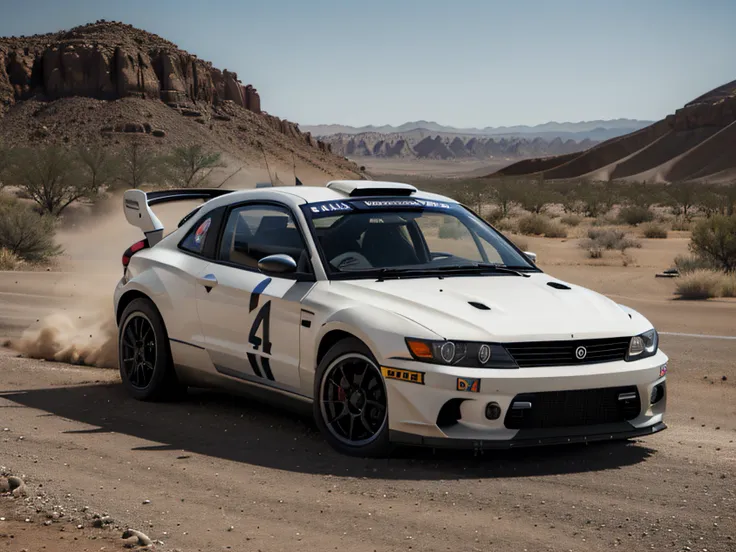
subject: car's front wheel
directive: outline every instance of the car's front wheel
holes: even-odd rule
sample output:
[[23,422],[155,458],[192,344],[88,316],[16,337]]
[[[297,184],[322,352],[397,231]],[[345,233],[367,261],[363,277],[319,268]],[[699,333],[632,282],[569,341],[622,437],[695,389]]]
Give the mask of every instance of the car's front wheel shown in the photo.
[[130,395],[139,400],[152,401],[168,399],[180,395],[185,388],[178,381],[174,370],[164,323],[158,311],[150,300],[143,298],[136,298],[127,305],[123,313],[119,327],[118,344],[120,373],[123,384]]
[[318,366],[315,379],[314,399],[314,415],[317,424],[331,446],[345,454],[367,457],[378,457],[387,455],[391,449],[389,439],[387,394],[380,368],[370,350],[359,340],[352,338],[340,341],[329,350]]

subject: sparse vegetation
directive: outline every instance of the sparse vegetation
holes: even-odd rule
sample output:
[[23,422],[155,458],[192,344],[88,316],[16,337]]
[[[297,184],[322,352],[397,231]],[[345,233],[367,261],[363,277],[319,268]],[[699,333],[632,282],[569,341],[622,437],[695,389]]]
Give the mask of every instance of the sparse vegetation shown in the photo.
[[718,296],[722,286],[723,274],[715,271],[699,269],[688,273],[680,277],[677,282],[675,294],[679,296],[683,299],[692,300],[703,300]]
[[560,222],[565,225],[573,227],[576,227],[582,223],[582,217],[576,214],[571,213],[564,215],[560,218]]
[[600,245],[603,249],[610,250],[618,250],[622,252],[630,248],[640,248],[642,244],[623,231],[613,228],[590,228],[588,231],[588,238]]
[[696,255],[714,264],[726,272],[736,272],[736,216],[729,216],[718,215],[700,221],[693,227],[690,249]]
[[175,148],[168,160],[168,166],[176,185],[187,188],[204,187],[209,186],[208,179],[213,170],[224,166],[221,160],[221,153],[210,150],[199,144],[191,144],[186,146]]
[[651,222],[654,218],[654,213],[647,207],[633,205],[631,206],[623,207],[619,212],[618,218],[621,223],[633,226],[646,222]]
[[41,215],[29,208],[17,202],[6,202],[0,205],[0,249],[5,250],[6,260],[10,259],[9,255],[22,260],[33,263],[46,261],[60,253],[60,248],[54,243],[55,225],[55,219],[48,215]]
[[155,185],[162,183],[165,164],[165,159],[148,148],[138,141],[132,141],[123,148],[120,158],[120,168],[119,181],[125,188],[139,188],[145,184]]
[[642,225],[642,233],[645,238],[652,239],[666,239],[668,236],[668,232],[666,228],[661,224],[652,222]]
[[721,284],[720,295],[722,297],[726,297],[731,298],[736,297],[736,275],[731,274],[723,276]]
[[76,154],[80,167],[82,173],[88,181],[88,188],[97,191],[112,184],[115,177],[119,170],[119,159],[110,149],[97,145],[89,147],[81,147],[77,149]]
[[567,229],[561,224],[556,222],[541,214],[532,214],[521,218],[518,222],[518,229],[521,234],[528,235],[538,235],[557,238],[563,237],[567,237]]
[[4,248],[0,248],[0,271],[10,271],[17,270],[23,266],[24,264],[23,260],[19,258],[16,254]]
[[708,260],[695,255],[677,255],[674,260],[674,265],[680,274],[686,274],[698,270],[715,270],[716,268],[715,264]]
[[71,152],[56,146],[19,150],[14,152],[7,170],[7,184],[16,186],[39,206],[43,213],[58,216],[72,203],[81,199],[89,199],[97,195],[98,189],[82,174],[78,160]]

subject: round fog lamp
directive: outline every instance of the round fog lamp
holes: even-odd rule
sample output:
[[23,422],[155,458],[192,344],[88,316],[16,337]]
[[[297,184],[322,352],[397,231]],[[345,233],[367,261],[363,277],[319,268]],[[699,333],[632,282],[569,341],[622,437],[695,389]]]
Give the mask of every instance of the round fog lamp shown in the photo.
[[491,402],[486,405],[485,414],[486,418],[490,420],[495,420],[501,417],[501,408],[499,404],[495,402]]
[[490,361],[491,355],[491,349],[489,345],[483,343],[479,349],[478,356],[478,360],[480,364],[484,365]]
[[448,364],[452,362],[455,356],[455,345],[452,341],[448,341],[443,344],[440,348],[440,353],[442,360]]

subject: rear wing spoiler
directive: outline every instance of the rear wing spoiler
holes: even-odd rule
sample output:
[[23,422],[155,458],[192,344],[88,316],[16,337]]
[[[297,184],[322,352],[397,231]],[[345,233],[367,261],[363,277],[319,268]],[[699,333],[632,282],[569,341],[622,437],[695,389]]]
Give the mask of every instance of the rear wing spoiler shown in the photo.
[[206,201],[230,193],[236,190],[210,189],[189,189],[167,190],[148,192],[138,189],[126,190],[123,199],[124,212],[128,223],[141,229],[148,240],[150,247],[162,240],[163,236],[164,226],[156,216],[150,207],[155,204],[202,199]]

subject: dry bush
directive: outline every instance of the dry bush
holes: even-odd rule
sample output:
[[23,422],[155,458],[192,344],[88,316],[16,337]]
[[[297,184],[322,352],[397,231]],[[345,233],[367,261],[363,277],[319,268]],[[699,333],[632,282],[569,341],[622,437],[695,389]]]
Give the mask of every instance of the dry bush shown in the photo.
[[613,228],[590,228],[588,231],[588,239],[599,245],[602,249],[609,250],[618,250],[623,252],[627,249],[632,248],[640,248],[642,244],[630,236],[623,231]]
[[698,270],[716,270],[716,266],[713,262],[695,255],[677,255],[674,260],[674,264],[680,274],[686,274]]
[[663,225],[652,222],[646,224],[642,225],[642,233],[645,238],[654,239],[666,239],[668,236],[668,231]]
[[635,226],[644,222],[651,222],[654,218],[654,213],[647,207],[633,205],[631,206],[623,207],[619,212],[618,219],[622,224],[626,224],[631,226]]
[[589,258],[594,259],[599,259],[603,257],[604,248],[599,243],[589,238],[581,241],[579,245],[586,253]]
[[730,274],[732,275],[726,275],[722,277],[721,287],[720,292],[720,297],[736,297],[736,275]]
[[0,204],[0,249],[6,250],[17,257],[29,262],[43,262],[61,253],[60,248],[54,243],[55,227],[55,221],[50,215],[42,216],[31,209],[18,203]]
[[675,294],[679,296],[683,299],[692,300],[703,300],[718,296],[722,290],[722,286],[723,274],[715,271],[699,269],[688,273],[680,277],[677,282]]
[[518,225],[516,220],[508,218],[502,218],[493,225],[496,229],[502,232],[518,232]]
[[20,269],[24,264],[23,260],[19,258],[16,254],[4,248],[0,248],[0,271],[11,271]]
[[504,213],[502,209],[497,207],[495,207],[485,214],[483,218],[491,225],[496,226],[504,217]]
[[526,235],[542,235],[546,237],[554,238],[567,237],[567,229],[561,224],[553,221],[547,217],[539,214],[532,214],[521,218],[518,222],[518,228],[520,233]]
[[677,216],[671,223],[671,227],[673,231],[690,231],[692,227],[692,223],[691,222]]
[[727,272],[736,272],[736,215],[728,217],[728,216],[717,215],[707,219],[699,221],[693,228],[690,247],[691,251],[700,257],[715,263],[718,267]]
[[576,227],[581,223],[583,219],[581,216],[574,214],[568,214],[561,217],[560,222],[567,226]]

